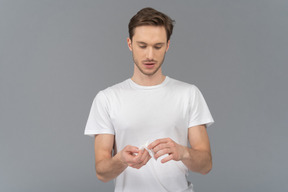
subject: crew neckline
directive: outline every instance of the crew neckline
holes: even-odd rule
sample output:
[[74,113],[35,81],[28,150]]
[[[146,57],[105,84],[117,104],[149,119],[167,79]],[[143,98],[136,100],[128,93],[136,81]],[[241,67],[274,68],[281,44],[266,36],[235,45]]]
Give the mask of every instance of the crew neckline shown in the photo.
[[166,76],[163,82],[159,84],[151,86],[146,86],[140,85],[136,83],[130,78],[128,80],[129,84],[133,87],[137,89],[147,90],[148,89],[154,89],[159,88],[164,86],[169,82],[170,78],[167,76]]

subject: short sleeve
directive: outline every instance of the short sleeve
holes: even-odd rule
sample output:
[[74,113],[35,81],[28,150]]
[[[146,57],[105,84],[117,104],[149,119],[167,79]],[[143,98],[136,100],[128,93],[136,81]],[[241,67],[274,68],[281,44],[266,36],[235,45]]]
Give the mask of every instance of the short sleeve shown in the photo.
[[202,94],[199,89],[195,86],[193,85],[190,92],[191,96],[190,94],[189,115],[189,127],[205,124],[207,127],[211,125],[214,121],[207,104]]
[[84,133],[84,135],[88,135],[93,136],[99,134],[115,134],[113,126],[111,122],[110,116],[109,113],[109,104],[107,99],[105,95],[101,90],[96,96],[92,104],[89,115],[86,125]]

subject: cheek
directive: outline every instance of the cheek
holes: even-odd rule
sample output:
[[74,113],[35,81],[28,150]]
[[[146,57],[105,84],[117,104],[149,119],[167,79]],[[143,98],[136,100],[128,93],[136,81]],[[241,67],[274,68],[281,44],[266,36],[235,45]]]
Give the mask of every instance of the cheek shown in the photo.
[[145,53],[144,52],[140,50],[134,49],[133,52],[133,57],[138,60],[140,60],[145,57]]
[[135,51],[136,56],[139,57],[145,57],[146,53],[144,52],[146,51],[140,50],[139,49]]
[[155,55],[159,58],[160,58],[164,57],[166,52],[164,51],[160,51],[162,52],[159,52]]

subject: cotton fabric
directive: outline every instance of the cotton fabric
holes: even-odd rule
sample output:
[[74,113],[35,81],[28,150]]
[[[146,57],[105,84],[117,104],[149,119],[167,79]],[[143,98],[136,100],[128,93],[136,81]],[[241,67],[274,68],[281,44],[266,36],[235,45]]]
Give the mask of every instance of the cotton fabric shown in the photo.
[[[159,138],[165,138],[169,137],[179,144],[186,146],[188,145],[188,129],[194,126],[205,124],[208,128],[214,121],[203,96],[200,91],[196,86],[173,79],[167,76],[161,84],[153,86],[142,86],[137,84],[130,79],[124,81],[99,92],[96,96],[93,102],[85,129],[84,134],[92,136],[99,134],[111,134],[115,135],[115,140],[116,152],[122,150],[126,145],[130,145],[140,147]],[[156,160],[151,158],[146,165],[138,169],[127,167],[115,180],[115,192],[155,191],[188,192],[194,191],[191,183],[187,181],[188,169],[181,161],[172,161],[162,164],[161,159],[167,156],[163,156]]]

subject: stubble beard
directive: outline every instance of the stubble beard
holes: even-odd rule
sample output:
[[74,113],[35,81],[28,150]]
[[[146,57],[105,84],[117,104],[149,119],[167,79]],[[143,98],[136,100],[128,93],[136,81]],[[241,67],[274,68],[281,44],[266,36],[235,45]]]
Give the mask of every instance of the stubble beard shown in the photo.
[[133,55],[133,59],[135,64],[141,73],[147,76],[153,76],[161,67],[165,59],[165,53],[163,57],[163,58],[160,62],[160,64],[154,71],[150,72],[146,72],[140,67],[139,63],[140,62],[136,60],[134,56],[134,53]]

